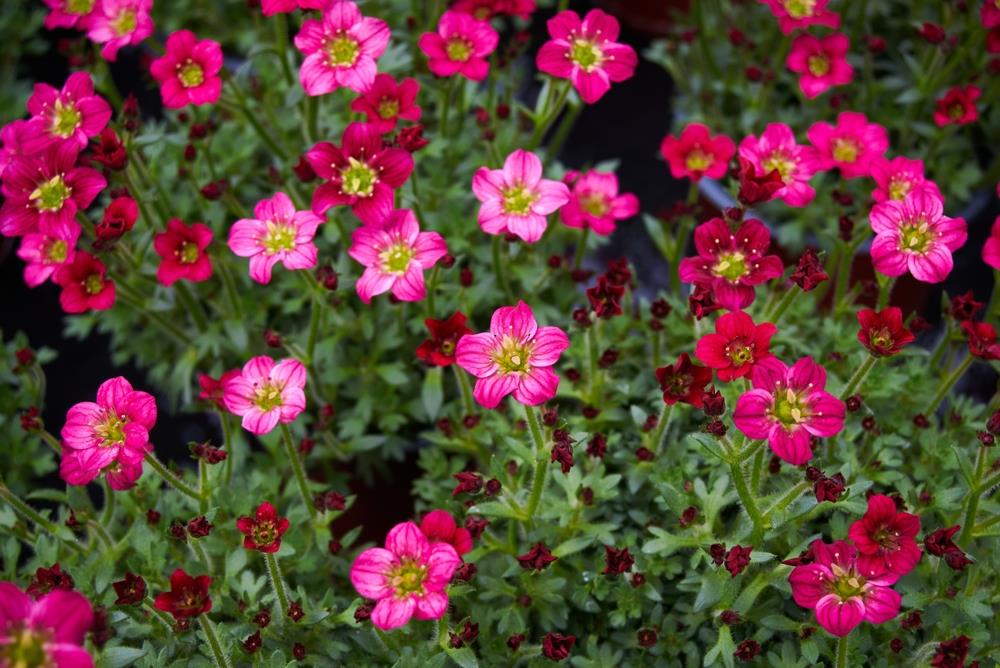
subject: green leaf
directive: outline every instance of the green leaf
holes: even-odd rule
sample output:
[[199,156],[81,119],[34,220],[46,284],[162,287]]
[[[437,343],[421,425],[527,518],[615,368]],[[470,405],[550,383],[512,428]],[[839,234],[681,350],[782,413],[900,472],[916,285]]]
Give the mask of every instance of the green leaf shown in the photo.
[[99,664],[104,668],[123,668],[133,663],[147,654],[148,650],[123,646],[116,646],[104,650],[101,654],[101,660]]
[[394,363],[376,366],[376,371],[385,381],[392,385],[400,386],[408,383],[408,377],[400,363]]
[[594,539],[593,535],[588,535],[569,539],[560,544],[552,550],[554,555],[561,558],[580,551],[592,544]]
[[421,395],[421,399],[429,420],[435,420],[441,408],[443,402],[442,371],[441,367],[433,367],[427,371],[423,383]]
[[471,649],[467,647],[463,647],[459,649],[448,647],[446,651],[449,657],[462,668],[478,668],[479,664],[475,655]]

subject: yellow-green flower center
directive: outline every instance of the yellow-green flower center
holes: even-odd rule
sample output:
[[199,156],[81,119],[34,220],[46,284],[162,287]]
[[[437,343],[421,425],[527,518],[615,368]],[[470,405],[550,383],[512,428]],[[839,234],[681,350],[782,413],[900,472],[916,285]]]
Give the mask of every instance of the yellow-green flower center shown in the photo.
[[349,166],[341,171],[341,178],[342,182],[341,189],[344,194],[362,197],[368,197],[372,195],[374,187],[378,180],[376,172],[366,163],[352,157],[348,158]]
[[400,241],[388,247],[381,252],[379,256],[381,267],[384,272],[399,275],[403,275],[409,267],[411,261],[415,254],[415,250],[410,246],[405,243]]
[[878,349],[887,349],[892,347],[894,340],[887,327],[869,329],[869,338],[872,344],[872,346]]
[[399,112],[399,103],[397,99],[387,97],[381,98],[381,100],[377,108],[378,115],[383,119],[391,119],[396,117]]
[[116,415],[113,411],[109,411],[103,421],[95,427],[95,432],[102,440],[101,447],[108,447],[122,445],[125,439],[124,427],[127,421],[124,416],[120,417]]
[[55,212],[61,210],[66,200],[70,198],[72,191],[65,182],[62,175],[58,175],[43,183],[38,184],[35,190],[29,195],[29,199],[34,202],[36,209],[41,212]]
[[790,429],[806,421],[809,416],[807,406],[803,397],[790,388],[784,390],[776,389],[774,404],[771,413],[772,417],[777,420],[786,428]]
[[121,37],[131,33],[137,28],[137,15],[135,9],[124,9],[119,14],[110,24],[116,36]]
[[89,13],[93,8],[96,0],[68,0],[65,6],[65,10],[67,13],[81,15]]
[[203,84],[205,80],[205,76],[203,68],[198,64],[189,59],[183,65],[178,67],[178,78],[183,86],[187,88],[191,88]]
[[265,251],[269,256],[284,251],[291,251],[295,249],[296,227],[280,221],[266,221],[266,226],[267,230],[262,240]]
[[82,116],[73,104],[65,104],[60,100],[56,100],[53,108],[52,127],[53,133],[61,137],[66,138],[72,135],[82,120]]
[[704,152],[699,146],[696,146],[685,155],[685,162],[686,168],[690,171],[704,171],[714,163],[714,155]]
[[712,268],[712,273],[717,276],[734,283],[738,282],[740,278],[747,274],[748,270],[746,259],[742,252],[737,251],[730,253],[723,253],[719,255],[716,263]]
[[845,163],[852,163],[857,159],[860,149],[858,142],[852,139],[846,138],[838,138],[832,141],[833,155],[834,159],[838,162]]
[[925,218],[920,217],[915,220],[905,222],[900,228],[899,245],[899,250],[905,252],[917,254],[925,254],[930,248],[934,240],[935,232],[930,228],[929,224]]
[[45,644],[48,638],[46,633],[26,628],[8,631],[8,642],[0,646],[0,665],[7,666],[11,668],[54,668],[55,664],[45,649]]
[[529,371],[532,346],[510,337],[505,337],[498,351],[493,354],[493,359],[500,369],[500,373],[504,374],[515,373],[524,373]]
[[531,206],[538,198],[538,194],[527,188],[522,184],[518,184],[501,190],[504,214],[527,216],[531,211]]
[[834,579],[828,586],[831,592],[838,596],[841,600],[846,600],[856,596],[863,596],[866,579],[853,569],[847,570],[836,564],[831,564],[831,570],[834,575]]
[[342,30],[338,30],[333,38],[326,43],[327,63],[333,67],[350,67],[354,65],[360,54],[360,46],[357,40]]
[[276,525],[273,521],[266,520],[255,522],[251,532],[253,540],[258,546],[268,546],[272,544],[277,537]]
[[268,381],[256,388],[252,402],[263,412],[268,412],[282,406],[282,388],[279,384]]
[[581,208],[589,214],[595,217],[601,217],[605,215],[610,208],[610,204],[605,196],[600,193],[589,193],[581,197],[580,202]]
[[820,77],[828,74],[831,68],[830,59],[823,55],[813,55],[808,58],[808,71],[814,76]]
[[[198,246],[195,243],[184,241],[176,252],[178,260],[181,264],[193,264],[198,260],[199,254]],[[294,242],[294,233],[293,235],[293,244]]]
[[466,62],[472,56],[473,50],[471,43],[466,39],[459,37],[452,37],[446,42],[445,49],[449,59],[458,62]]
[[912,184],[910,180],[906,178],[894,178],[890,180],[889,188],[888,188],[890,199],[899,201],[903,200],[912,188]]
[[725,351],[734,365],[739,366],[752,362],[754,359],[754,352],[752,348],[742,343],[736,342],[726,347]]
[[575,38],[570,47],[569,58],[575,65],[588,72],[592,71],[600,66],[604,59],[604,55],[602,50],[594,41],[581,38]]
[[84,282],[84,288],[87,293],[91,295],[97,295],[103,290],[105,282],[102,276],[97,273],[93,273],[88,275]]
[[814,14],[816,0],[785,0],[784,5],[787,12],[792,18],[799,19],[810,17]]
[[64,240],[58,239],[52,239],[44,248],[44,255],[46,262],[53,264],[61,264],[66,261],[68,254],[68,245]]
[[405,599],[411,596],[421,596],[425,595],[424,584],[427,574],[427,568],[411,558],[404,558],[399,565],[391,570],[388,575],[388,582],[395,590],[395,598],[400,599]]
[[765,173],[769,173],[774,170],[778,171],[783,181],[788,184],[795,170],[796,162],[790,158],[781,150],[774,150],[762,163]]

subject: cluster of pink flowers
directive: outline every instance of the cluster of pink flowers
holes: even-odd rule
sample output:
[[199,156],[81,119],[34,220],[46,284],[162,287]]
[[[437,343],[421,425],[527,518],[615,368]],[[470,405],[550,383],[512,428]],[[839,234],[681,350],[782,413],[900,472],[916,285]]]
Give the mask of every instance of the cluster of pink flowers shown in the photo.
[[86,33],[90,40],[102,46],[101,56],[110,61],[115,61],[119,50],[124,47],[137,45],[152,34],[154,27],[151,15],[154,0],[43,0],[51,10],[45,20],[45,27],[50,30],[61,28],[72,28]]

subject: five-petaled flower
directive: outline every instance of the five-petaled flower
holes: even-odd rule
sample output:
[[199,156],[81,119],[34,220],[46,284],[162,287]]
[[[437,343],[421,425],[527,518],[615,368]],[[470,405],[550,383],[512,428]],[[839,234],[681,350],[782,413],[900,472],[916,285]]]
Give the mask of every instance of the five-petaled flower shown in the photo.
[[317,250],[313,240],[319,225],[325,221],[311,211],[297,211],[290,198],[284,192],[277,192],[273,198],[260,201],[255,207],[253,219],[241,219],[235,222],[230,230],[228,243],[231,250],[238,256],[250,258],[249,269],[250,276],[259,283],[266,284],[270,282],[274,265],[280,262],[288,269],[309,269],[317,264]]
[[815,98],[832,87],[851,83],[854,74],[853,67],[847,62],[846,57],[850,45],[848,37],[842,33],[831,34],[821,39],[807,33],[801,33],[794,40],[787,61],[787,69],[799,74],[799,86],[803,94],[809,99]]
[[916,542],[916,536],[920,530],[920,519],[911,513],[899,512],[893,499],[883,494],[875,494],[868,498],[867,511],[861,519],[853,523],[849,529],[848,536],[858,549],[856,565],[859,572],[867,578],[879,577],[889,582],[894,582],[914,568],[920,559],[921,551]]
[[703,335],[696,344],[695,355],[702,363],[715,370],[719,380],[727,382],[750,374],[755,364],[761,360],[771,356],[769,351],[770,339],[777,331],[777,327],[771,323],[755,324],[752,318],[742,311],[735,311],[721,316],[716,322],[716,332]]
[[102,45],[101,57],[114,63],[121,48],[139,44],[153,33],[154,25],[151,15],[154,0],[99,0],[90,16],[88,36],[90,40]]
[[796,31],[816,25],[836,29],[840,27],[840,15],[826,8],[830,0],[758,0],[758,2],[766,4],[773,14],[778,20],[780,29],[786,36]]
[[728,165],[736,150],[735,144],[728,136],[720,134],[712,137],[707,126],[697,123],[691,123],[685,127],[679,138],[669,135],[663,139],[660,148],[661,154],[668,161],[671,173],[676,179],[689,178],[694,181],[698,181],[704,176],[711,178],[721,178],[727,171]]
[[472,81],[482,81],[488,75],[489,65],[487,58],[496,48],[500,36],[487,21],[480,20],[470,14],[448,10],[441,15],[435,32],[424,33],[419,39],[418,46],[428,56],[428,67],[433,74],[443,77],[449,77],[459,74]]
[[464,336],[473,331],[466,326],[467,316],[463,313],[457,310],[452,316],[445,320],[438,320],[431,318],[424,319],[425,324],[430,334],[430,338],[422,342],[416,350],[416,357],[429,365],[436,366],[451,366],[455,361],[457,342]]
[[352,111],[366,114],[367,123],[382,133],[387,133],[396,128],[399,119],[407,120],[415,122],[420,120],[421,108],[414,103],[421,86],[414,78],[408,77],[397,83],[390,74],[380,73],[375,78],[372,86],[352,102],[350,106]]
[[431,543],[439,542],[451,545],[459,556],[463,555],[471,551],[473,547],[473,540],[468,530],[463,527],[458,527],[452,515],[445,510],[437,509],[426,514],[420,522],[420,529]]
[[244,548],[259,551],[263,553],[275,553],[280,549],[282,536],[288,529],[290,524],[288,518],[280,517],[273,505],[264,500],[256,509],[253,516],[241,516],[236,521],[236,526],[239,531],[244,534]]
[[222,82],[219,73],[223,64],[223,54],[219,43],[209,39],[199,40],[190,30],[180,30],[168,35],[165,54],[152,62],[149,73],[160,83],[164,106],[171,109],[179,109],[191,104],[198,106],[217,102],[221,94]]
[[627,219],[637,214],[639,210],[639,201],[633,193],[619,193],[618,178],[614,172],[603,172],[592,169],[582,173],[571,171],[563,179],[572,189],[569,201],[559,210],[560,218],[566,226],[574,228],[586,228],[601,236],[609,235],[615,230],[617,221]]
[[676,363],[672,366],[663,367],[655,370],[655,375],[663,395],[663,401],[670,405],[680,402],[687,403],[697,408],[702,408],[705,392],[705,388],[712,380],[712,368],[698,365],[692,363],[688,354],[685,352],[680,354]]
[[810,179],[819,170],[820,164],[815,149],[811,146],[797,144],[792,128],[782,123],[769,123],[759,138],[753,135],[746,136],[739,144],[739,156],[750,161],[756,169],[758,174],[766,174],[776,169],[785,185],[775,193],[775,197],[780,198],[791,207],[803,207],[813,200],[816,191],[809,184]]
[[304,391],[307,375],[305,366],[297,360],[289,358],[276,363],[269,356],[258,356],[248,361],[242,368],[240,374],[227,381],[223,391],[223,402],[229,412],[242,417],[242,427],[255,434],[269,433],[279,422],[285,424],[292,422],[305,408],[306,403]]
[[213,269],[210,257],[206,251],[213,238],[212,229],[201,223],[194,223],[187,225],[178,219],[171,219],[168,223],[167,231],[156,234],[154,238],[154,249],[161,259],[157,272],[157,280],[167,287],[179,280],[187,280],[193,282],[202,282],[211,277]]
[[171,574],[170,581],[171,589],[156,596],[154,604],[157,609],[170,613],[178,621],[187,620],[208,612],[212,609],[212,602],[209,592],[209,587],[212,581],[211,577],[204,575],[193,577],[179,567]]
[[807,135],[812,145],[816,148],[819,159],[819,168],[824,170],[838,167],[843,178],[848,179],[870,176],[873,161],[883,156],[889,145],[888,133],[885,127],[876,123],[870,123],[863,113],[848,111],[838,114],[836,126],[823,122],[814,123],[808,130]]
[[35,84],[34,91],[27,103],[27,108],[32,117],[27,128],[23,150],[28,153],[35,153],[54,143],[70,140],[81,149],[86,148],[91,138],[97,136],[104,130],[112,116],[112,109],[105,100],[94,92],[94,83],[89,73],[75,72],[68,77],[61,90],[44,83]]
[[905,346],[914,341],[915,337],[903,324],[902,311],[896,307],[887,307],[881,311],[866,309],[859,311],[857,316],[860,327],[858,334],[858,339],[874,356],[891,356],[897,354]]

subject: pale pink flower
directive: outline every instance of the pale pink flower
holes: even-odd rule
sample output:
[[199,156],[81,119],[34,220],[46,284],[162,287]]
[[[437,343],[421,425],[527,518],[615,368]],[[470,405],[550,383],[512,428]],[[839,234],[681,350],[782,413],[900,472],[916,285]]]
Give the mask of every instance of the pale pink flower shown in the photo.
[[807,134],[810,141],[817,150],[821,163],[821,169],[839,168],[842,176],[847,179],[870,176],[871,164],[875,159],[883,156],[889,145],[888,133],[884,127],[876,123],[869,123],[867,118],[863,113],[849,111],[840,113],[837,118],[837,125],[833,126],[825,122],[814,123],[809,129]]
[[80,149],[86,148],[90,138],[98,135],[107,125],[112,115],[112,109],[106,101],[94,92],[93,80],[87,72],[75,72],[69,76],[61,90],[42,83],[35,84],[33,93],[27,103],[27,109],[32,115],[23,149],[27,154],[39,151],[52,144],[66,140],[76,143]]
[[848,84],[853,80],[853,67],[847,62],[846,58],[850,45],[848,37],[842,33],[836,33],[820,39],[804,32],[795,38],[786,62],[788,69],[800,75],[799,86],[806,98],[813,99],[832,87]]
[[83,32],[88,31],[98,0],[44,0],[45,5],[50,8],[50,13],[45,17],[44,25],[46,29],[51,30],[62,28],[74,28]]
[[477,378],[473,394],[476,400],[486,408],[494,409],[506,395],[513,393],[515,400],[526,405],[539,405],[553,398],[558,388],[559,378],[552,369],[561,355],[569,346],[568,336],[561,328],[550,326],[538,327],[531,308],[522,300],[515,306],[498,308],[491,317],[490,332],[464,335],[458,342],[456,349],[456,363]]
[[989,266],[996,270],[1000,271],[1000,216],[998,216],[993,223],[990,236],[986,241],[982,249],[982,260]]
[[888,200],[902,200],[912,191],[916,189],[925,189],[942,200],[944,200],[936,183],[925,177],[923,161],[899,157],[889,160],[883,156],[873,160],[871,164],[871,175],[877,186],[872,193],[873,199],[878,203],[884,202]]
[[909,193],[902,201],[889,200],[874,206],[870,214],[870,222],[876,236],[872,242],[870,252],[875,270],[887,276],[900,276],[908,271],[919,281],[930,283],[942,282],[953,269],[952,252],[963,246],[967,238],[967,227],[964,218],[951,218],[943,215],[943,201],[936,195],[926,190],[916,190]]
[[323,11],[321,20],[309,19],[304,22],[301,29],[294,39],[294,45],[306,55],[300,71],[300,80],[307,94],[313,97],[329,93],[341,87],[345,87],[362,94],[373,84],[377,70],[376,60],[384,53],[390,38],[389,25],[377,18],[363,16],[355,3],[348,0],[343,0],[329,5]]
[[242,427],[252,433],[260,435],[271,432],[279,422],[285,424],[293,422],[306,406],[304,390],[307,379],[306,367],[298,360],[289,358],[276,363],[268,355],[251,358],[242,368],[239,375],[231,378],[227,381],[223,390],[223,402],[228,412],[242,417]]
[[488,75],[489,64],[486,59],[496,48],[499,38],[498,34],[487,21],[482,21],[469,14],[446,10],[439,20],[436,32],[423,33],[418,42],[418,46],[428,57],[428,67],[433,74],[443,77],[453,76],[458,73],[472,81],[482,81]]
[[536,57],[536,64],[539,70],[554,77],[570,80],[584,102],[590,104],[597,102],[610,88],[612,82],[619,82],[632,78],[638,59],[634,49],[628,45],[617,41],[619,34],[619,23],[614,17],[598,9],[593,9],[581,20],[580,16],[572,10],[563,10],[547,21],[547,27],[551,39],[541,47]]
[[563,183],[542,178],[543,169],[541,161],[535,154],[518,148],[506,158],[503,168],[493,170],[481,166],[474,175],[472,183],[473,192],[482,203],[478,216],[478,222],[483,231],[493,235],[513,233],[529,244],[541,239],[547,227],[547,216],[566,204],[570,199],[569,188]]
[[830,437],[840,432],[844,425],[845,406],[842,401],[825,391],[826,371],[810,357],[801,358],[791,368],[773,356],[761,360],[755,364],[751,374],[753,389],[739,396],[733,416],[735,426],[750,439],[767,439],[772,450],[779,458],[796,466],[803,464],[812,458],[810,436]]
[[574,171],[568,173],[563,181],[573,186],[570,199],[559,211],[562,222],[570,228],[589,228],[599,235],[606,236],[615,231],[616,221],[627,219],[637,214],[639,209],[639,202],[635,195],[630,193],[619,194],[619,184],[615,172],[601,172],[592,169],[582,174]]
[[26,234],[22,239],[17,254],[26,264],[24,271],[24,279],[28,287],[35,287],[46,281],[63,265],[73,260],[76,244],[81,231],[79,226],[64,226],[48,234],[38,232]]
[[830,633],[839,637],[846,636],[863,621],[875,624],[885,623],[896,617],[901,606],[901,596],[891,588],[892,576],[881,575],[870,578],[865,576],[859,567],[857,549],[851,542],[839,541],[829,544],[817,539],[809,546],[814,562],[795,567],[788,576],[793,598],[798,605],[815,610],[817,622]]
[[153,0],[100,0],[92,16],[88,37],[93,41],[103,45],[101,52],[102,57],[109,61],[115,61],[119,50],[126,46],[139,44],[153,33],[154,25],[151,15]]
[[75,590],[56,589],[35,600],[12,583],[0,581],[0,661],[5,667],[18,668],[30,666],[44,666],[48,668],[91,668],[95,663],[84,646],[86,635],[91,628],[94,617],[91,603],[81,594]]
[[447,254],[447,247],[442,236],[435,232],[421,232],[416,218],[411,210],[404,209],[391,212],[380,226],[362,226],[352,233],[352,246],[347,253],[366,268],[356,285],[357,294],[366,303],[370,303],[372,297],[391,290],[392,294],[402,301],[421,301],[426,295],[424,271],[433,267],[436,262]]
[[254,208],[254,219],[242,219],[235,222],[230,230],[228,245],[237,256],[250,258],[249,276],[259,283],[266,284],[270,282],[274,265],[280,262],[289,270],[313,268],[317,262],[317,249],[313,242],[316,231],[323,220],[310,211],[297,211],[290,198],[284,192],[277,192],[273,198],[260,201]]
[[395,526],[387,535],[384,548],[370,548],[361,553],[351,565],[350,580],[360,595],[376,601],[370,620],[379,630],[390,630],[405,625],[414,616],[419,620],[440,619],[446,612],[448,604],[447,587],[461,560],[453,546],[443,542],[431,542],[414,522],[405,522]]
[[780,29],[786,35],[790,34],[796,30],[815,25],[823,26],[835,29],[840,28],[840,16],[826,8],[830,0],[758,0],[758,2],[766,4],[779,22]]
[[810,179],[819,170],[820,162],[814,147],[797,144],[794,134],[789,126],[781,123],[770,123],[758,139],[754,134],[746,137],[739,143],[739,155],[753,164],[757,174],[766,174],[777,169],[785,185],[774,195],[793,207],[803,207],[812,201],[816,192],[809,184]]
[[190,30],[180,30],[170,34],[166,42],[166,53],[152,62],[149,73],[161,84],[161,94],[164,106],[170,109],[179,109],[191,104],[197,106],[215,103],[221,95],[222,83],[219,73],[223,65],[223,55],[220,43],[210,39],[199,40]]
[[96,402],[83,402],[75,404],[67,413],[66,421],[61,431],[63,450],[60,472],[62,479],[72,485],[84,485],[106,472],[113,489],[127,489],[132,486],[141,474],[143,460],[152,447],[149,441],[149,431],[156,423],[157,409],[154,397],[146,392],[134,390],[131,384],[123,377],[116,377],[103,382],[97,392]]

